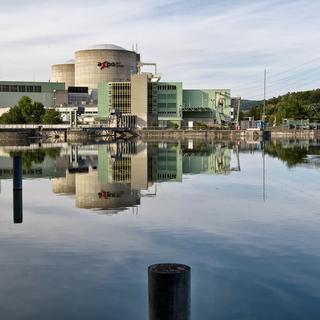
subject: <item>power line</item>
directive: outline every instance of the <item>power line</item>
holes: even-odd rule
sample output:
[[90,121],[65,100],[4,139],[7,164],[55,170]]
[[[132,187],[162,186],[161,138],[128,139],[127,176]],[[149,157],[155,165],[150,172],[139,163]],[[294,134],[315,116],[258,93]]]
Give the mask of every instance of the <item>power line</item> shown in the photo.
[[[307,74],[296,77],[290,81],[287,81],[290,79],[286,78],[286,82],[282,84],[280,83],[275,83],[275,82],[270,85],[268,83],[268,88],[271,88],[273,92],[278,91],[280,91],[286,88],[290,89],[294,86],[299,84],[304,85],[308,84],[312,82],[320,81],[320,75],[318,75],[318,69],[320,69],[320,68],[316,68],[308,73]],[[255,91],[261,90],[261,94],[252,96],[249,97],[252,98],[262,98],[262,86],[258,86],[258,90]],[[241,90],[241,95],[244,96],[246,95],[246,92],[252,94],[253,90]],[[247,96],[246,99],[250,99]]]
[[[283,81],[289,80],[293,77],[298,77],[296,76],[298,75],[294,74],[288,76],[277,79],[276,80],[277,77],[292,71],[301,69],[303,70],[302,66],[303,67],[313,62],[318,61],[320,62],[320,57],[317,57],[298,65],[284,71],[279,72],[275,74],[271,74],[269,71],[269,76],[268,78],[272,80],[268,82],[271,84],[268,86],[272,86],[272,84]],[[253,80],[255,81],[246,82],[248,83],[242,86],[234,87],[232,89],[236,91],[247,92],[255,90],[259,90],[263,87],[257,84],[257,80]],[[316,66],[308,73],[313,72],[314,72],[320,69],[320,66]],[[247,86],[252,83],[256,84],[252,86]]]
[[[298,75],[296,73],[295,75],[291,75],[287,77],[282,78],[272,81],[272,80],[270,81],[271,85],[274,83],[280,82],[283,81],[290,80],[293,76],[295,79]],[[319,72],[320,68],[320,66],[318,67],[316,67],[311,70],[310,70],[308,74],[316,72]],[[305,70],[304,72],[306,72]],[[304,76],[303,74],[302,76]]]
[[271,77],[269,78],[277,77],[277,76],[282,74],[285,73],[289,72],[293,70],[296,70],[302,67],[303,66],[304,66],[318,60],[320,63],[320,57],[318,57],[313,59],[296,66],[295,66],[292,68],[288,69],[284,71],[279,72],[269,76]]

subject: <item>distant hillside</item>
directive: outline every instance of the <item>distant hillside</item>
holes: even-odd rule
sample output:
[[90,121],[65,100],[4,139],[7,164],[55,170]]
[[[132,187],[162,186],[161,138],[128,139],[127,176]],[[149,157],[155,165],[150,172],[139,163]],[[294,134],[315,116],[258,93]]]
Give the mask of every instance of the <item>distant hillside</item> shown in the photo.
[[[241,110],[244,111],[249,110],[260,105],[262,105],[263,101],[255,100],[241,100]],[[232,98],[231,102],[233,107],[236,108],[237,108],[237,100],[236,98]]]
[[[266,117],[268,122],[271,123],[281,124],[283,119],[308,119],[315,122],[320,122],[320,89],[316,89],[314,90],[304,91],[298,92],[288,93],[284,95],[272,98],[267,100],[266,105]],[[246,110],[242,108],[244,118],[245,117],[253,117],[256,119],[261,119],[263,111],[263,106],[260,101],[260,105]]]

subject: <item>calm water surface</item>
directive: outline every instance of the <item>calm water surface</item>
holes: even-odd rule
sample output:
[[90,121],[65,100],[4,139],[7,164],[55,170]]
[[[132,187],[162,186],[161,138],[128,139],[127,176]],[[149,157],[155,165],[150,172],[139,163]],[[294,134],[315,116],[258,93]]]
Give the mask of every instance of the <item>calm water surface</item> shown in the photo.
[[[6,147],[0,148],[0,177],[1,181],[0,208],[0,297],[1,319],[147,319],[147,265],[159,262],[178,262],[192,266],[192,319],[320,319],[320,155],[320,148],[316,142],[291,143],[284,141],[266,145],[264,154],[262,145],[187,141],[176,143],[136,143],[115,145],[67,146],[32,151],[28,148]],[[24,172],[23,193],[23,224],[13,224],[12,200],[12,155],[22,155]]]

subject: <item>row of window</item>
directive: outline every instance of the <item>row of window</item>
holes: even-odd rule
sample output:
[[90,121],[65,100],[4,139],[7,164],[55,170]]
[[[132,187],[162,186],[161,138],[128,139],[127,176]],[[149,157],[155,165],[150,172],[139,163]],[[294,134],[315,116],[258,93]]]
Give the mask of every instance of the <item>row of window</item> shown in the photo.
[[170,115],[176,115],[176,112],[171,111],[167,111],[163,112],[165,111],[161,111],[157,113],[159,114],[157,115],[161,115],[159,116],[163,115],[164,116],[169,114]]
[[158,85],[158,90],[176,90],[176,86],[174,85]]
[[88,87],[77,87],[71,86],[69,87],[68,88],[68,92],[71,93],[88,93]]
[[129,83],[115,83],[117,84],[112,84],[111,86],[113,90],[118,89],[131,89],[131,84]]
[[41,86],[22,85],[0,85],[0,92],[39,92],[37,93],[42,92],[42,90]]

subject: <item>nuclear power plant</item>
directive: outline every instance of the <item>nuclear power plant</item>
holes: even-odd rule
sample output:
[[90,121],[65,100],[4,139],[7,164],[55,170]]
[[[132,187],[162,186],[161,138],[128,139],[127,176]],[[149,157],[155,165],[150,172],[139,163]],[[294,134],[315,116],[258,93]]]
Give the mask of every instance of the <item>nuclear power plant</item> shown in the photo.
[[[60,112],[62,119],[72,125],[75,118],[81,123],[97,123],[106,122],[110,124],[110,117],[116,112],[121,115],[124,124],[132,128],[143,128],[152,126],[161,127],[169,127],[192,126],[197,123],[209,126],[228,123],[234,119],[234,113],[231,104],[231,94],[230,89],[194,89],[190,88],[185,90],[181,81],[162,82],[158,70],[157,63],[144,61],[137,49],[128,50],[115,44],[98,44],[74,51],[72,59],[65,62],[59,62],[51,66],[51,80],[47,82],[30,82],[4,81],[0,82],[0,113],[17,104],[21,97],[28,96],[33,100],[43,103],[45,107],[53,107]],[[147,65],[149,67],[148,72],[144,72]]]

